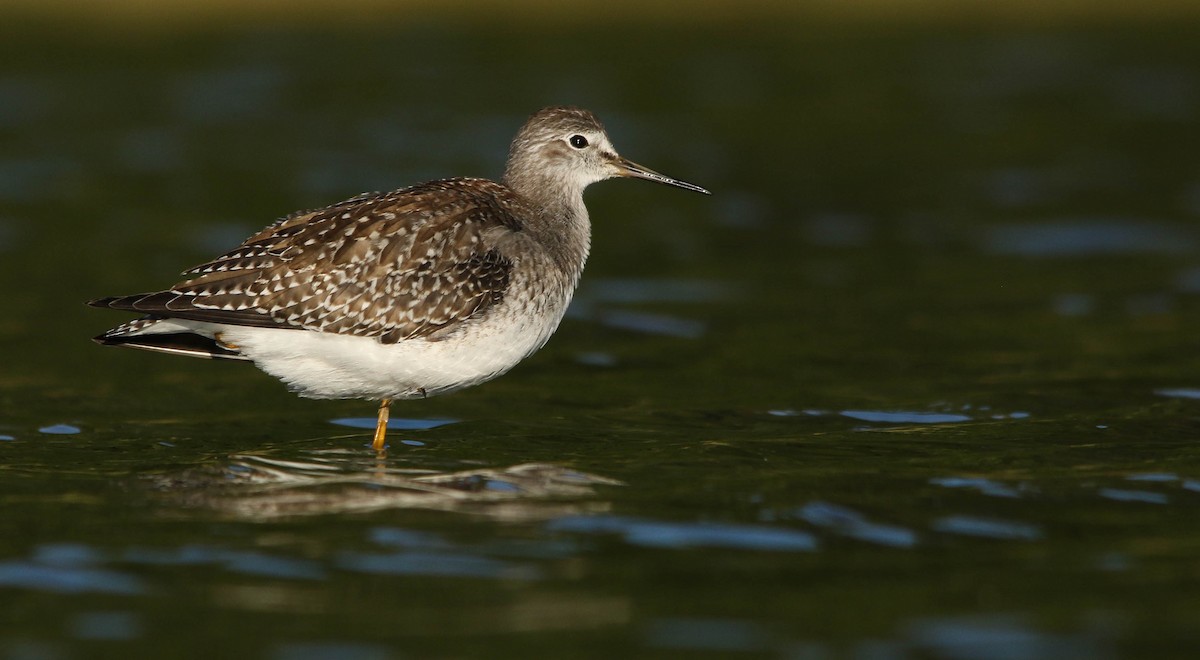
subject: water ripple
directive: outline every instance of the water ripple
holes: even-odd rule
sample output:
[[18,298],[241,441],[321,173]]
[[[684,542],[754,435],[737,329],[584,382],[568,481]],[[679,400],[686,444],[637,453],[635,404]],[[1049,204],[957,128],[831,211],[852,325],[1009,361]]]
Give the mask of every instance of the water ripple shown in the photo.
[[71,435],[81,433],[81,428],[67,424],[54,424],[38,428],[39,433],[54,435]]
[[950,488],[976,490],[982,494],[996,497],[1017,498],[1021,496],[1021,491],[1006,485],[989,479],[977,477],[937,477],[929,480],[929,484]]
[[546,527],[552,531],[597,534],[618,534],[631,544],[649,547],[670,548],[714,547],[750,550],[783,551],[815,551],[818,546],[816,538],[807,532],[767,526],[705,522],[668,522],[630,517],[600,515],[596,516],[568,516],[551,521]]
[[[919,411],[855,410],[830,411],[815,409],[772,409],[765,412],[772,417],[818,417],[839,416],[866,422],[897,424],[936,424],[969,422],[979,419],[1002,420],[1017,420],[1030,418],[1030,413],[1022,411],[987,414],[977,417],[963,413]],[[990,408],[986,406],[974,407],[969,405],[962,407],[962,410],[976,410],[986,413]]]
[[1104,498],[1121,502],[1135,502],[1155,504],[1167,504],[1170,500],[1166,494],[1145,491],[1120,489],[1112,488],[1103,488],[1099,490],[1099,495]]
[[915,647],[931,653],[930,657],[945,658],[970,658],[978,660],[1015,660],[1033,658],[1109,658],[1113,655],[1105,651],[1107,642],[1102,635],[1092,631],[1056,634],[1038,630],[1018,617],[993,617],[952,617],[916,620],[908,626],[907,634]]
[[570,513],[595,511],[606,507],[605,502],[575,501],[595,494],[597,485],[621,485],[617,481],[555,465],[531,463],[499,468],[483,468],[454,472],[441,472],[390,465],[387,460],[339,451],[315,451],[309,460],[286,459],[250,454],[233,456],[233,462],[221,470],[208,468],[148,478],[151,484],[158,485],[162,497],[178,500],[182,506],[212,509],[236,518],[256,520],[401,508],[416,508],[468,512],[504,519],[544,519]]
[[[459,422],[461,420],[450,418],[430,418],[426,419],[404,418],[389,418],[387,425],[388,430],[426,430]],[[341,418],[330,420],[330,423],[341,426],[362,429],[375,429],[377,422],[376,417],[356,417],[354,418]]]
[[0,562],[0,586],[15,587],[59,593],[102,593],[122,595],[135,595],[144,593],[145,589],[141,581],[132,576],[117,572],[103,569],[66,566],[43,565],[33,561],[12,561]]
[[1172,473],[1140,473],[1127,476],[1126,480],[1130,481],[1153,482],[1161,483],[1179,481],[1179,476]]
[[1005,540],[1018,540],[1031,541],[1041,539],[1043,535],[1041,529],[1036,525],[962,515],[939,518],[930,526],[937,532],[967,536]]
[[972,421],[972,417],[962,414],[904,411],[891,412],[860,410],[845,410],[838,413],[842,416],[862,421],[888,423],[908,423],[927,424],[954,423]]
[[649,334],[663,335],[688,339],[698,338],[704,335],[707,326],[704,322],[660,314],[656,314],[626,310],[614,310],[601,313],[599,317],[601,323],[609,327]]
[[907,548],[914,547],[918,542],[918,535],[912,530],[902,527],[871,522],[863,514],[850,508],[826,502],[814,501],[806,504],[795,512],[796,517],[817,526],[828,528],[844,536],[858,540],[879,545]]
[[386,527],[381,527],[370,530],[370,540],[381,545],[393,547],[439,549],[447,548],[451,545],[443,539],[431,533],[414,531],[405,529]]
[[1171,398],[1200,399],[1200,389],[1194,388],[1164,388],[1154,390],[1154,395]]
[[1035,224],[1005,225],[990,228],[984,240],[987,251],[997,254],[1038,257],[1075,257],[1105,255],[1149,254],[1179,254],[1194,251],[1197,243],[1193,234],[1167,224],[1157,224],[1143,220],[1129,219],[1096,219],[1072,221],[1068,220]]
[[488,578],[522,580],[533,580],[541,577],[541,572],[536,566],[465,554],[450,554],[445,552],[429,553],[411,551],[383,554],[359,553],[345,553],[335,561],[340,569],[374,574]]
[[254,551],[235,550],[203,545],[187,545],[175,548],[130,547],[121,554],[122,561],[149,566],[188,566],[211,565],[223,567],[231,572],[277,578],[311,580],[325,578],[325,572],[318,563],[308,560],[285,558]]

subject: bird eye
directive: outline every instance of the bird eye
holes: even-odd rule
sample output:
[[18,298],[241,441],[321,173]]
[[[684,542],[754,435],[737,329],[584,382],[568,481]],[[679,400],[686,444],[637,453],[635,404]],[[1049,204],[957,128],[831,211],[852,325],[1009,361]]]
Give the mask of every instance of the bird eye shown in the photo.
[[582,149],[588,146],[588,140],[582,135],[577,134],[569,137],[569,142],[571,146],[577,149]]

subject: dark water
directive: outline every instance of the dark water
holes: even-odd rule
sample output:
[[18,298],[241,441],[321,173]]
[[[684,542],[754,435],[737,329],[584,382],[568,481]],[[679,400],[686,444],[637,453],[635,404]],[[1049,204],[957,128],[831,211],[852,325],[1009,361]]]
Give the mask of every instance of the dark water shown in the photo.
[[[1188,657],[1200,643],[1200,131],[1200,46],[1193,24],[1063,29],[774,26],[682,29],[557,29],[496,33],[435,23],[356,32],[246,29],[149,38],[7,27],[0,54],[0,508],[0,657],[19,658],[243,656],[287,659],[516,657],[1009,658]],[[95,347],[88,338],[127,317],[82,306],[89,297],[157,288],[285,212],[442,175],[497,175],[512,131],[538,106],[564,101],[596,109],[625,156],[714,190],[711,199],[630,181],[599,184],[587,194],[595,226],[594,252],[573,312],[546,349],[499,381],[453,396],[394,406],[393,451],[382,461],[367,450],[372,403],[301,401],[252,368]]]

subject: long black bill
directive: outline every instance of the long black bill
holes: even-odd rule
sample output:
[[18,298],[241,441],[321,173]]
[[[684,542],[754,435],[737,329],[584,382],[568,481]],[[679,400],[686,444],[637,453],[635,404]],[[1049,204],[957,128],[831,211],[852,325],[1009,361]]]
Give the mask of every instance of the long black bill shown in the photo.
[[616,164],[623,176],[638,178],[669,185],[704,194],[712,194],[707,190],[694,184],[672,178],[640,165],[622,157],[617,157]]

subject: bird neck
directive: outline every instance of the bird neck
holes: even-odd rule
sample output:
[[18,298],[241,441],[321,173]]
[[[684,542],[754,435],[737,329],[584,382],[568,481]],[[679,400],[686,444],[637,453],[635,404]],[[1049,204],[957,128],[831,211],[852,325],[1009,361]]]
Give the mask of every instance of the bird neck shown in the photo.
[[544,215],[554,218],[568,219],[581,213],[586,216],[582,195],[585,184],[561,172],[556,176],[554,172],[527,162],[519,156],[511,157],[503,177],[503,183],[533,208],[541,211]]
[[583,200],[583,187],[568,181],[563,181],[545,177],[523,176],[520,168],[510,167],[502,180],[527,208],[526,221],[522,229],[544,247],[564,275],[569,279],[572,288],[580,275],[590,249],[590,221],[588,212]]

